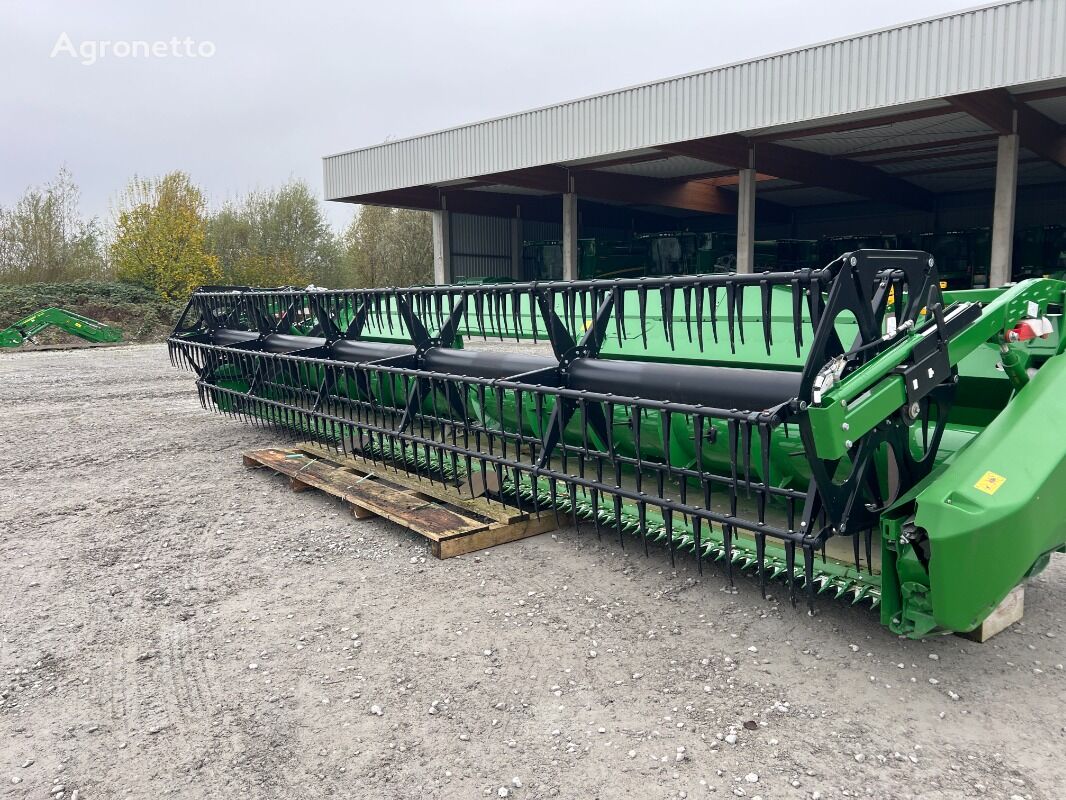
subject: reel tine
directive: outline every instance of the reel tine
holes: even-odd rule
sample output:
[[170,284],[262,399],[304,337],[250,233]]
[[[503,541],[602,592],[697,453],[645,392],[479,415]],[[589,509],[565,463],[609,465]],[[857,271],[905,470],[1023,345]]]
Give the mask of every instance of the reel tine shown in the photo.
[[[647,513],[647,504],[642,499],[638,504],[639,531],[644,544],[644,551],[646,558],[650,555],[649,550],[646,511]],[[638,492],[641,490],[638,487]]]
[[699,351],[704,352],[704,291],[701,285],[695,286],[695,306],[696,328]]
[[737,330],[741,344],[745,344],[744,321],[744,314],[743,310],[745,291],[745,287],[741,284],[735,293]]
[[820,284],[816,282],[812,282],[808,287],[807,300],[808,298],[808,308],[811,324],[813,329],[817,331],[820,320],[822,307],[822,297]]
[[731,354],[735,355],[736,351],[735,342],[735,326],[736,304],[736,297],[737,291],[734,283],[731,282],[726,284],[727,322],[730,350]]
[[767,356],[771,355],[771,348],[773,343],[772,328],[772,302],[773,294],[772,289],[768,281],[764,279],[760,281],[762,325],[765,350]]
[[674,288],[671,283],[665,283],[660,290],[660,304],[664,335],[672,351],[676,348],[673,333],[673,312]]
[[[681,524],[683,529],[690,521],[689,516],[685,510],[688,506],[688,497],[687,499],[688,489],[687,478],[682,476],[679,482],[679,501],[682,508],[680,509],[681,517]],[[682,541],[685,536],[682,533]]]
[[579,477],[584,478],[584,467],[585,459],[590,456],[589,435],[589,430],[590,424],[587,407],[587,402],[583,396],[577,400],[582,432],[582,456],[578,461],[578,471]]
[[[596,489],[591,489],[590,495],[594,528],[598,541],[602,540],[601,523],[599,517],[599,504],[600,492]],[[598,471],[598,481],[602,483],[602,461],[600,461]]]
[[789,590],[789,597],[791,605],[795,607],[797,602],[796,593],[795,559],[796,553],[796,545],[794,541],[790,539],[785,544],[786,567],[785,567],[788,578]]
[[732,526],[728,524],[723,524],[722,530],[724,558],[726,563],[727,574],[730,589],[734,588],[733,563],[733,557]]
[[561,460],[561,464],[563,472],[567,472],[568,468],[568,463],[567,446],[564,437],[565,428],[569,420],[570,416],[568,405],[570,404],[560,396],[556,398],[556,404],[555,409],[558,413],[554,415],[556,420],[558,435],[557,447],[559,448]]
[[641,332],[641,338],[643,347],[646,351],[648,346],[647,327],[647,289],[644,285],[638,286],[638,297],[639,317]]
[[672,412],[665,408],[662,412],[663,434],[663,447],[664,451],[666,472],[668,476],[673,477],[673,472],[671,460],[672,440],[671,430],[672,426]]
[[[711,493],[710,482],[704,470],[705,458],[704,450],[706,439],[704,432],[705,417],[697,412],[694,416],[693,423],[694,435],[695,467],[698,474],[698,478],[703,488],[703,506],[706,511],[711,511]],[[694,520],[694,530],[696,542],[698,571],[702,576],[703,558],[703,550],[701,540],[702,517],[696,516]],[[712,532],[712,525],[708,521],[708,533]]]
[[614,403],[608,402],[606,405],[606,419],[605,432],[607,441],[605,443],[609,453],[615,453],[614,430],[614,424],[615,407]]
[[713,339],[716,345],[719,340],[717,325],[717,285],[712,283],[708,288],[709,292],[710,316]]
[[506,427],[504,419],[504,390],[498,387],[493,388],[496,401],[497,418],[500,430],[500,438],[501,456],[507,459],[507,437],[505,433]]
[[[520,342],[521,316],[521,299],[522,295],[517,289],[510,292],[511,313],[514,337],[516,342]],[[535,325],[532,329],[533,341],[537,340]]]
[[737,492],[738,474],[737,464],[738,458],[738,421],[734,418],[730,418],[727,423],[728,431],[728,444],[730,456],[731,490],[732,503],[735,511],[735,500]]
[[631,409],[631,419],[636,465],[638,475],[643,471],[641,440],[641,422],[642,408],[634,405]]
[[798,279],[793,279],[791,283],[792,313],[793,330],[795,346],[795,353],[797,358],[801,357],[803,341],[802,308],[802,295],[803,291],[800,283]]
[[816,592],[814,584],[814,556],[812,547],[808,544],[803,544],[804,566],[804,577],[805,581],[808,607],[808,612],[810,616],[815,616],[815,598]]
[[672,510],[667,507],[662,509],[665,530],[667,534],[671,568],[676,568],[675,557],[675,543],[673,533],[672,514]]
[[[584,291],[579,291],[578,295],[580,303],[580,318],[582,322],[582,328],[583,330],[588,323],[589,318],[587,308],[588,292]],[[576,340],[578,337],[578,332],[576,329],[573,334]],[[598,307],[598,304],[594,303],[593,308]]]
[[766,587],[767,579],[765,567],[765,553],[766,539],[765,534],[756,531],[754,534],[756,545],[756,560],[759,578],[760,589],[763,600],[766,600]]
[[493,332],[495,337],[500,339],[504,339],[504,331],[502,323],[503,319],[502,308],[502,293],[495,289],[490,296],[491,300]]
[[758,495],[759,506],[758,511],[758,521],[764,524],[769,491],[772,482],[770,456],[771,426],[765,423],[760,423],[758,432],[760,443],[760,481],[761,485]]
[[697,567],[698,573],[701,577],[703,573],[703,557],[702,534],[702,525],[703,521],[701,516],[697,515],[693,517],[694,548],[697,561]]
[[475,291],[473,294],[475,309],[475,317],[477,324],[482,336],[483,340],[487,340],[487,336],[484,323],[484,293]]
[[752,485],[751,474],[752,423],[750,418],[749,418],[743,421],[742,428],[742,443],[744,479],[745,483],[747,497],[750,498]]
[[692,310],[691,306],[692,296],[692,287],[687,284],[682,288],[686,334],[689,344],[693,343],[692,330]]

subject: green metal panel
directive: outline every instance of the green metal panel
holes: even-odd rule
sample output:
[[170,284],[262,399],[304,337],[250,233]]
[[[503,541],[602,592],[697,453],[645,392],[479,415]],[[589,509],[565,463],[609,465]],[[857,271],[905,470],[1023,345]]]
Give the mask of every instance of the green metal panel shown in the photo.
[[[1049,441],[1049,431],[1066,431],[1066,357],[1056,356],[1043,365],[1026,386],[969,446],[960,451],[937,478],[918,495],[915,524],[929,533],[929,581],[932,613],[937,625],[952,630],[968,631],[977,626],[1048,553],[1061,548],[1066,540],[1066,518],[1061,501],[1066,490],[1066,450],[1057,439]],[[1002,482],[988,476],[988,472],[1003,478]]]

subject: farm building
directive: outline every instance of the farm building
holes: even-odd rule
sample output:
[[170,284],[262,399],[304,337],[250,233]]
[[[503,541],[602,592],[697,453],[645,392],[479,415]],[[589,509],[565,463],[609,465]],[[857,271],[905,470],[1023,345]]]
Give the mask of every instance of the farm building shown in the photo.
[[895,247],[928,250],[936,256],[941,274],[953,287],[1001,285],[1015,278],[1066,270],[1066,3],[1061,0],[1015,0],[986,6],[413,137],[343,152],[324,158],[324,191],[329,200],[429,210],[434,217],[435,282],[554,278],[781,269],[818,266],[855,247]]

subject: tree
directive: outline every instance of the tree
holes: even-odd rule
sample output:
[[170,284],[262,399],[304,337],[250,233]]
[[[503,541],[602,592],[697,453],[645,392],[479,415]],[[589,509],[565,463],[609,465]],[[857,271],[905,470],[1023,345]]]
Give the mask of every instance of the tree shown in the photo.
[[59,172],[55,180],[41,188],[31,186],[11,209],[0,209],[0,281],[7,283],[50,282],[98,278],[106,272],[99,227],[95,219],[83,220],[79,212],[80,193],[69,171],[64,167]]
[[418,285],[431,282],[433,253],[430,216],[424,212],[373,206],[363,206],[344,234],[342,241],[344,277],[354,286],[361,287]]
[[216,282],[220,275],[217,257],[206,249],[207,220],[205,214],[206,203],[202,192],[183,172],[173,172],[157,179],[133,179],[127,187],[115,225],[115,237],[110,249],[112,263],[118,278],[151,287],[165,299],[181,299],[198,286]]
[[279,188],[251,193],[236,203],[228,204],[212,217],[209,223],[209,248],[218,257],[223,275],[231,283],[256,286],[321,284],[337,285],[338,244],[324,217],[320,204],[304,181],[292,181]]

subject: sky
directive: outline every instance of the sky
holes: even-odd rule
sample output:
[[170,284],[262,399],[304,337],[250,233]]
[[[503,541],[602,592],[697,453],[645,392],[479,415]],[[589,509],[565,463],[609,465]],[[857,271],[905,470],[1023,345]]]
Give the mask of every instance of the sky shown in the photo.
[[[611,2],[467,0],[361,2],[97,0],[0,0],[0,206],[12,204],[30,186],[46,183],[65,165],[81,188],[83,214],[109,219],[118,195],[132,175],[155,176],[177,169],[188,172],[215,205],[294,178],[306,180],[321,197],[321,156],[680,74],[973,6],[974,0],[615,0]],[[348,204],[326,203],[328,218],[339,229],[349,222],[355,210]]]

